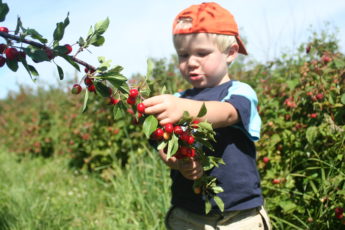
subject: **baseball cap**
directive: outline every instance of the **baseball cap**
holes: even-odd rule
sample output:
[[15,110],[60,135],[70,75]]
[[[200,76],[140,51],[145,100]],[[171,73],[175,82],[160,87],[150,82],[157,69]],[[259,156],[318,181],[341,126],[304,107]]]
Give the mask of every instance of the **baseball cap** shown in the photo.
[[[208,33],[228,35],[235,36],[236,39],[239,46],[239,53],[247,55],[247,52],[245,48],[244,44],[240,38],[237,24],[233,15],[229,11],[222,7],[218,3],[213,2],[200,3],[202,4],[193,5],[187,8],[179,13],[174,20],[173,25],[173,34],[181,34],[204,33]],[[179,22],[182,20],[187,20],[189,23],[183,26],[179,26]]]

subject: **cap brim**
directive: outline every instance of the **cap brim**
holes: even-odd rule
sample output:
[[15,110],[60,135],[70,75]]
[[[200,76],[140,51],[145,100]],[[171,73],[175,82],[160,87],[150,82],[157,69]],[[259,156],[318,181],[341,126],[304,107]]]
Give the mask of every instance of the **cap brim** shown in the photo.
[[245,55],[249,55],[248,54],[245,47],[243,42],[242,41],[239,36],[235,36],[238,44],[239,46],[239,50],[238,52]]

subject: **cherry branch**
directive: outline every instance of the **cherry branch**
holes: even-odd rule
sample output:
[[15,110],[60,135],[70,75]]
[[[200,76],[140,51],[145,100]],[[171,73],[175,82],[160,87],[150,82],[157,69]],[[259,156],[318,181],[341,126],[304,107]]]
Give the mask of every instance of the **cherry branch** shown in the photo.
[[[52,51],[52,49],[51,49],[45,45],[38,42],[37,42],[23,38],[19,36],[9,34],[5,32],[1,32],[0,30],[0,36],[6,39],[10,39],[19,42],[31,45],[38,48],[45,49]],[[73,61],[85,67],[90,70],[95,71],[96,69],[95,67],[82,60],[79,59],[74,56],[70,55],[67,55],[71,57]]]

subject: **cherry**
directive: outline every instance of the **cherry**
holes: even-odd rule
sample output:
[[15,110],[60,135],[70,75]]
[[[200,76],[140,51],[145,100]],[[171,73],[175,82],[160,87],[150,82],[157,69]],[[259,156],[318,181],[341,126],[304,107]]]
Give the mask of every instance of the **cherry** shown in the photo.
[[0,27],[0,32],[3,32],[8,33],[9,31],[7,27]]
[[195,149],[193,148],[188,148],[187,156],[190,157],[194,157],[195,155]]
[[324,97],[325,96],[321,93],[318,93],[316,96],[316,97],[318,100],[322,100]]
[[169,123],[164,126],[164,130],[168,133],[173,133],[174,129],[174,127],[172,123]]
[[65,44],[65,46],[67,50],[65,53],[66,54],[68,54],[72,52],[72,50],[73,50],[71,45],[67,44]]
[[136,98],[132,97],[128,97],[127,99],[127,103],[131,105],[134,105],[136,102]]
[[91,84],[93,85],[89,85],[87,88],[89,92],[96,92],[96,88],[95,85]]
[[6,44],[0,44],[0,53],[2,53],[6,50],[7,46]]
[[8,48],[5,50],[5,54],[8,60],[16,60],[18,57],[19,53],[16,48]]
[[201,188],[199,187],[194,187],[194,189],[193,189],[195,194],[200,194],[201,192]]
[[188,136],[188,139],[186,138],[187,141],[186,142],[191,145],[195,142],[195,138],[192,136]]
[[164,140],[169,140],[171,138],[171,134],[167,132],[164,132],[163,135]]
[[116,105],[119,101],[119,100],[112,97],[107,97],[105,100],[106,104],[111,105]]
[[183,130],[181,127],[182,126],[175,126],[174,128],[174,132],[176,135],[180,135],[183,134],[184,131]]
[[280,184],[281,182],[281,180],[279,179],[273,179],[272,182],[274,184]]
[[265,164],[269,163],[270,159],[267,157],[263,157],[263,161]]
[[74,84],[72,88],[72,94],[79,94],[81,92],[82,88],[79,84]]
[[93,85],[93,82],[91,78],[87,77],[84,79],[84,82],[87,87],[88,86]]
[[164,133],[163,129],[159,128],[157,128],[153,133],[153,137],[157,140],[161,140],[163,137]]
[[201,122],[199,120],[195,120],[193,121],[191,126],[194,128],[198,128],[198,124]]
[[129,93],[129,97],[136,98],[137,97],[139,93],[137,89],[131,89]]
[[2,56],[0,56],[0,67],[4,66],[4,65],[6,62],[6,58],[5,58]]
[[308,115],[310,116],[308,117],[313,118],[317,118],[317,113],[313,113]]
[[137,106],[137,110],[138,112],[143,114],[144,112],[145,114],[145,105],[143,103],[139,103]]

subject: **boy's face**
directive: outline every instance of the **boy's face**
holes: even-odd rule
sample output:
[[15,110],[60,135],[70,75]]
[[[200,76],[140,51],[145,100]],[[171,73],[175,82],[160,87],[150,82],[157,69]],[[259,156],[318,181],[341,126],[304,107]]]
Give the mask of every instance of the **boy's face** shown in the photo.
[[214,87],[230,80],[228,76],[228,63],[231,61],[228,53],[221,52],[211,37],[206,33],[200,33],[196,34],[191,34],[183,35],[182,39],[179,40],[178,44],[175,43],[176,50],[179,58],[179,69],[184,78],[196,88],[205,88]]

